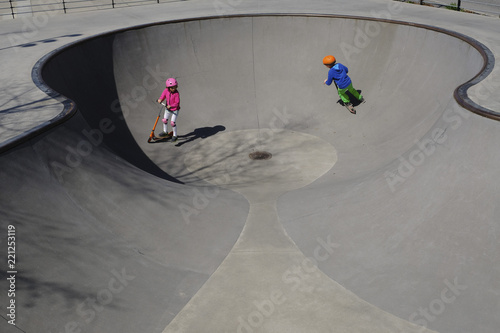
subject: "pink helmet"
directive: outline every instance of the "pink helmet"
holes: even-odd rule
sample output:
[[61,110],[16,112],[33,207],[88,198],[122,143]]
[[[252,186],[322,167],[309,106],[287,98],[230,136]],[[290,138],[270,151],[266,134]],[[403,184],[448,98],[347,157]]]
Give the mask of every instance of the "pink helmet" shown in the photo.
[[178,84],[175,78],[168,78],[166,81],[166,85],[167,89],[169,87],[177,86]]

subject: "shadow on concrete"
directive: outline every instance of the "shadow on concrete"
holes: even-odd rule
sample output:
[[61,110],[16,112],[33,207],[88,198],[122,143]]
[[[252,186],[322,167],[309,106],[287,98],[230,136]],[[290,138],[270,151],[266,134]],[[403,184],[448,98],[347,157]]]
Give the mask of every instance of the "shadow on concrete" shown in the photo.
[[221,125],[216,125],[218,126],[197,128],[191,132],[183,135],[178,135],[179,141],[176,145],[177,146],[181,146],[190,143],[199,139],[205,139],[225,130],[226,129],[225,127]]

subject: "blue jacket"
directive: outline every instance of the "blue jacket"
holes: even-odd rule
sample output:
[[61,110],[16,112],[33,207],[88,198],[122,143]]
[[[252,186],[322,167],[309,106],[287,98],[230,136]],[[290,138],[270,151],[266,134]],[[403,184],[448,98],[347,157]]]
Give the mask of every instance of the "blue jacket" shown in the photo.
[[327,86],[331,85],[333,79],[336,83],[338,88],[340,89],[344,89],[348,87],[351,83],[351,80],[347,74],[348,72],[348,68],[342,64],[340,63],[336,63],[328,72],[328,78],[326,82]]

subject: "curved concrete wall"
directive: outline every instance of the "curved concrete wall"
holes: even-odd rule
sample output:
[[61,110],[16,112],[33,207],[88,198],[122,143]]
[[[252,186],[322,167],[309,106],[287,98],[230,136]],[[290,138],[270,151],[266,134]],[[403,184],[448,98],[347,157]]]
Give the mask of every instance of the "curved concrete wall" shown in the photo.
[[[334,147],[337,158],[336,165],[311,184],[279,196],[276,207],[278,218],[289,236],[305,256],[313,256],[320,236],[335,242],[335,251],[318,266],[324,273],[371,304],[397,317],[433,327],[414,314],[451,281],[479,287],[480,292],[462,295],[435,329],[448,333],[468,325],[480,310],[488,333],[499,324],[481,300],[494,301],[485,291],[492,286],[486,280],[475,280],[465,264],[472,257],[474,270],[485,274],[492,266],[480,253],[494,256],[495,246],[480,250],[480,240],[487,240],[496,212],[486,213],[481,228],[474,228],[474,219],[459,219],[474,207],[454,201],[478,194],[494,198],[494,184],[478,175],[464,181],[463,169],[472,170],[474,160],[464,155],[493,156],[494,150],[478,152],[481,131],[490,132],[495,123],[471,114],[458,107],[452,96],[456,87],[478,73],[484,63],[481,54],[470,44],[443,33],[408,25],[349,18],[293,16],[264,16],[207,19],[168,23],[120,31],[75,44],[55,54],[43,67],[43,79],[54,89],[76,102],[79,112],[72,120],[13,152],[6,171],[30,161],[33,152],[41,166],[33,166],[36,186],[53,188],[55,212],[49,218],[72,223],[83,235],[74,239],[65,238],[65,227],[38,238],[33,253],[39,248],[49,252],[47,261],[54,263],[56,272],[70,268],[54,259],[66,252],[97,259],[91,264],[82,260],[80,268],[58,277],[58,285],[45,285],[46,292],[72,284],[61,296],[70,303],[47,299],[35,301],[36,316],[42,318],[50,312],[74,307],[92,293],[85,288],[85,280],[106,282],[124,267],[136,280],[96,317],[70,312],[43,328],[58,327],[73,320],[90,331],[105,327],[107,331],[161,331],[181,310],[227,256],[243,228],[250,207],[244,197],[226,189],[208,184],[184,164],[185,156],[221,132],[231,133],[243,130],[300,132],[318,138]],[[147,139],[160,108],[155,103],[169,75],[178,78],[182,108],[178,120],[180,142],[148,144]],[[334,54],[348,69],[356,89],[360,89],[367,102],[359,107],[355,117],[338,104],[334,88],[322,85],[327,73],[321,61],[325,54]],[[29,279],[34,286],[55,280],[33,272]],[[21,186],[17,196],[38,203],[31,189]],[[22,179],[10,177],[11,186],[24,184]],[[52,246],[51,239],[67,239]],[[468,244],[468,238],[479,240]],[[76,242],[81,250],[71,247]]]
[[[471,45],[445,34],[411,26],[356,19],[317,17],[263,16],[199,20],[159,25],[122,32],[77,45],[48,63],[47,73],[56,62],[66,78],[64,87],[55,84],[55,88],[76,101],[86,118],[96,118],[95,108],[91,107],[86,111],[85,103],[95,103],[99,108],[98,119],[108,114],[110,119],[123,111],[128,128],[140,147],[149,157],[170,174],[174,173],[171,166],[162,166],[157,147],[145,143],[159,109],[154,102],[163,91],[165,77],[174,76],[179,80],[182,109],[178,122],[180,131],[184,133],[197,128],[223,126],[229,131],[243,129],[280,127],[313,134],[334,143],[333,131],[340,137],[365,135],[367,147],[359,144],[362,140],[335,141],[335,147],[357,156],[362,152],[370,154],[358,168],[367,170],[392,161],[423,137],[445,110],[455,88],[478,73],[482,65],[482,57]],[[348,67],[355,86],[371,102],[362,106],[359,117],[352,118],[338,107],[335,91],[322,85],[327,72],[321,61],[325,54],[333,54]],[[390,153],[381,161],[381,151]],[[44,75],[50,85],[51,79]]]

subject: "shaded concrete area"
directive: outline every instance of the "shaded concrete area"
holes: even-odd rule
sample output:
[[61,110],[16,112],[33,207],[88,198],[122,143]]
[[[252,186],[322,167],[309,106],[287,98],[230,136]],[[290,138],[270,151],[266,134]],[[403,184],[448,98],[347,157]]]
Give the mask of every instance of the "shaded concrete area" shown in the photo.
[[[2,154],[0,158],[2,229],[15,224],[19,241],[18,325],[23,331],[148,332],[496,332],[498,325],[500,267],[498,261],[499,181],[494,177],[500,157],[495,141],[499,140],[498,122],[462,109],[452,97],[456,88],[486,69],[484,54],[464,40],[426,27],[343,17],[265,15],[201,19],[142,26],[89,39],[53,54],[39,73],[47,85],[72,100],[79,109],[68,121],[33,139]],[[148,144],[147,139],[160,108],[155,102],[167,77],[177,77],[182,105],[178,120],[179,141]],[[321,85],[327,73],[320,61],[328,53],[349,67],[352,80],[367,101],[354,116],[338,103],[334,89]],[[253,161],[247,155],[256,150],[270,151],[271,160]],[[480,104],[482,95],[470,97]]]

